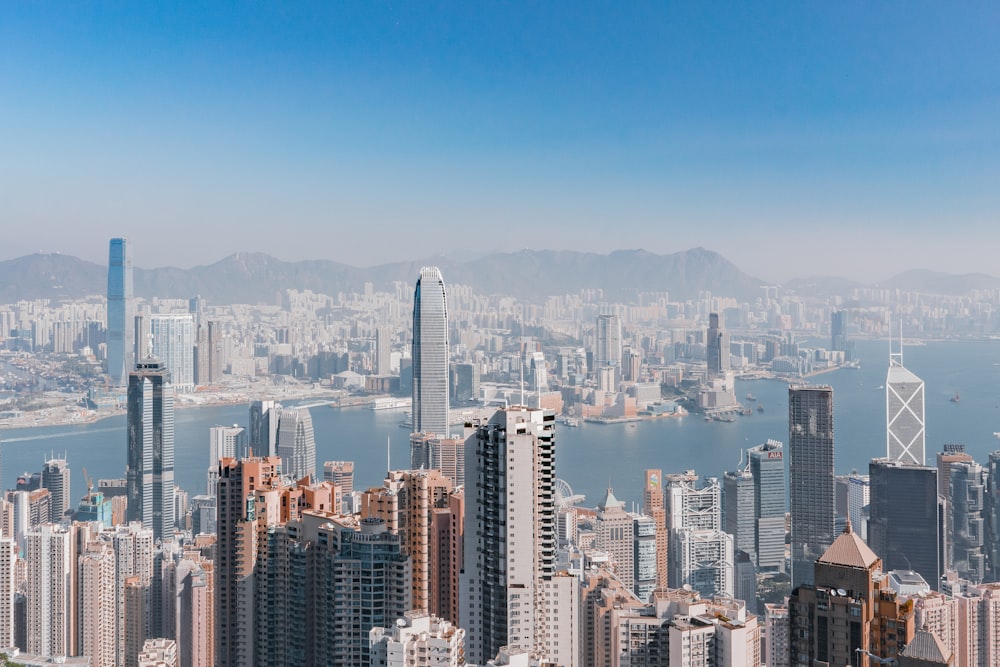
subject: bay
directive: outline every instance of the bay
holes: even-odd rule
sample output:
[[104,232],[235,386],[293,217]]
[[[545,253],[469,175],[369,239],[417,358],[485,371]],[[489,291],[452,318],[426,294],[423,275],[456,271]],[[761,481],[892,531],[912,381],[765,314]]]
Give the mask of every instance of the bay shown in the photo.
[[[577,428],[557,426],[557,474],[594,506],[610,484],[620,500],[639,503],[644,469],[659,468],[672,473],[694,468],[701,475],[719,476],[737,466],[744,449],[773,438],[787,443],[787,383],[771,380],[737,382],[738,398],[752,392],[765,409],[731,422],[706,422],[699,415],[615,425],[584,424]],[[935,453],[946,443],[962,443],[981,464],[1000,443],[992,434],[1000,429],[1000,341],[966,342],[947,341],[907,347],[904,364],[926,382],[927,463],[933,465]],[[72,498],[80,498],[84,494],[83,466],[93,479],[124,476],[126,448],[124,417],[118,416],[91,424],[2,430],[2,485],[11,489],[21,471],[37,471],[51,454],[66,457],[72,470]],[[857,341],[856,346],[862,369],[842,369],[811,378],[811,383],[831,385],[834,390],[836,471],[866,471],[869,459],[885,454],[885,381],[889,345],[883,341]],[[319,468],[325,460],[347,459],[356,462],[355,489],[380,485],[386,469],[387,439],[391,442],[391,464],[394,469],[409,466],[408,432],[398,426],[403,412],[312,407]],[[205,492],[209,426],[247,423],[248,405],[179,409],[175,417],[175,481],[192,496]],[[949,400],[959,392],[960,403]]]

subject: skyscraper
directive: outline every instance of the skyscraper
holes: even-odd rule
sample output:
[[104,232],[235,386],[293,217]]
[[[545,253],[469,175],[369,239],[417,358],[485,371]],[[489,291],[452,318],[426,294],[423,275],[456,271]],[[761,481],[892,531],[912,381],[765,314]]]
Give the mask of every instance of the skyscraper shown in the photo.
[[389,375],[391,372],[391,344],[392,332],[387,326],[381,326],[376,329],[374,356],[374,373],[381,375]]
[[901,349],[898,353],[890,352],[890,363],[885,384],[886,392],[887,454],[890,460],[906,462],[923,467],[925,460],[924,384],[922,380],[903,366],[903,357]]
[[634,528],[633,517],[624,510],[625,503],[616,499],[610,487],[598,505],[595,520],[595,529],[596,537],[594,546],[610,555],[612,559],[615,573],[626,587],[634,592]]
[[622,337],[621,320],[617,314],[602,314],[597,316],[595,332],[594,371],[600,373],[600,369],[610,366],[620,370],[622,355]]
[[754,517],[756,525],[755,544],[758,570],[769,571],[780,570],[784,565],[786,476],[783,457],[782,444],[774,439],[749,449],[750,471],[753,477],[754,489]]
[[643,512],[653,519],[656,532],[656,554],[657,588],[662,589],[667,588],[668,568],[668,530],[666,522],[666,512],[664,502],[664,493],[662,483],[663,475],[660,469],[646,469],[645,474],[645,484],[643,490]]
[[70,470],[65,459],[49,459],[42,468],[41,479],[42,487],[48,489],[51,495],[50,515],[51,521],[60,522],[70,507]]
[[207,495],[214,497],[216,493],[216,487],[218,478],[219,462],[221,458],[244,458],[248,456],[247,447],[247,430],[235,424],[231,427],[223,426],[214,426],[209,429],[209,457],[207,473]]
[[25,555],[28,570],[27,642],[28,652],[44,657],[53,657],[74,655],[75,621],[74,586],[76,578],[75,529],[44,524],[35,532],[27,533]]
[[152,340],[152,354],[161,360],[163,364],[170,372],[174,388],[182,392],[194,390],[194,327],[192,315],[158,314],[150,317],[150,333]]
[[734,537],[734,549],[746,552],[754,563],[757,563],[756,546],[755,491],[754,479],[748,464],[739,470],[726,472],[723,478],[723,529]]
[[445,285],[438,267],[423,267],[420,273],[414,293],[412,360],[413,385],[412,408],[413,431],[447,436],[449,424],[449,368],[448,319]]
[[792,588],[813,582],[814,563],[833,542],[835,517],[833,389],[828,386],[797,385],[789,387],[789,455],[791,531]]
[[888,459],[873,459],[870,464],[870,517],[868,523],[868,543],[876,553],[882,553],[885,570],[915,570],[933,587],[937,588],[943,570],[940,547],[943,506],[937,494],[937,469]]
[[140,521],[144,528],[151,529],[156,540],[173,537],[174,515],[174,394],[169,370],[156,358],[147,358],[137,363],[135,370],[129,374],[127,409],[127,462],[126,471],[128,502],[127,511],[128,521]]
[[847,334],[848,312],[844,310],[836,310],[831,313],[831,350],[836,351],[847,351]]
[[720,595],[732,596],[734,592],[734,554],[733,537],[722,530],[722,498],[721,487],[717,478],[706,478],[700,487],[694,470],[679,474],[666,475],[666,500],[667,522],[670,529],[669,544],[669,586],[673,588],[691,587],[705,597]]
[[316,479],[316,463],[315,440],[311,414],[307,408],[292,408],[282,410],[279,428],[277,450],[282,462],[282,472],[297,480],[309,475]]
[[278,429],[282,408],[281,404],[274,401],[266,400],[251,402],[249,410],[249,456],[259,457],[278,456],[277,449]]
[[707,333],[706,348],[707,367],[709,376],[720,376],[730,369],[730,359],[729,338],[727,332],[722,328],[719,313],[709,313],[709,325]]
[[134,363],[133,351],[135,346],[133,322],[134,312],[133,279],[133,269],[131,253],[126,238],[112,238],[110,242],[107,294],[107,341],[108,373],[111,383],[115,386],[125,386],[128,374]]
[[465,569],[461,576],[460,617],[467,630],[467,659],[479,665],[495,657],[501,646],[534,651],[543,657],[548,655],[545,644],[545,620],[556,601],[545,596],[547,583],[554,579],[556,564],[556,517],[554,497],[555,467],[555,414],[551,411],[518,407],[498,411],[469,437],[466,460],[469,467],[465,535]]
[[981,465],[973,461],[967,462],[955,462],[951,464],[949,535],[948,545],[951,557],[948,567],[957,571],[960,578],[976,583],[982,582],[986,574],[986,563],[985,534],[986,530],[985,503],[987,480],[988,475]]

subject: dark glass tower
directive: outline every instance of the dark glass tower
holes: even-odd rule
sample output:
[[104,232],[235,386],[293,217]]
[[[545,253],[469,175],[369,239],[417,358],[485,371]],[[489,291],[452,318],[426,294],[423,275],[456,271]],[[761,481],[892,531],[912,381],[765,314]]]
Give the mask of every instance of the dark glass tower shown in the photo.
[[449,401],[448,320],[445,287],[440,270],[436,267],[423,267],[414,292],[412,362],[413,384],[412,411],[413,431],[447,436],[449,424]]
[[835,516],[833,390],[829,386],[798,385],[789,387],[789,456],[791,531],[792,588],[813,583],[814,563],[833,542]]
[[108,374],[113,386],[124,386],[127,382],[129,370],[133,367],[135,342],[133,321],[134,317],[133,272],[132,259],[128,247],[127,238],[114,238],[110,240],[107,294],[107,346]]
[[870,464],[870,518],[868,524],[868,543],[875,552],[881,554],[885,570],[913,570],[919,573],[932,588],[937,589],[942,571],[940,544],[943,507],[938,498],[937,468],[911,465],[884,458],[872,460]]
[[156,540],[173,537],[174,515],[174,394],[169,371],[159,360],[151,357],[140,361],[129,375],[127,412],[128,444],[126,473],[128,498],[127,515],[128,521],[141,521],[144,528],[152,529]]

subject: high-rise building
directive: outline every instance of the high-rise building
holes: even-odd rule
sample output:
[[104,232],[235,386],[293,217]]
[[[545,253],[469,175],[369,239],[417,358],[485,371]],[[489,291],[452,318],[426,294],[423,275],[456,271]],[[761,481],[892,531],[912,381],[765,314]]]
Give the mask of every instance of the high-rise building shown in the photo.
[[599,373],[601,368],[614,367],[620,374],[620,368],[622,356],[622,329],[620,316],[614,314],[599,314],[596,320],[594,360],[594,373]]
[[0,642],[9,647],[17,646],[15,638],[15,624],[14,601],[17,590],[19,577],[17,573],[18,561],[18,550],[17,543],[9,537],[1,537],[0,542]]
[[381,326],[376,329],[374,356],[374,373],[380,375],[387,375],[391,374],[391,349],[392,331],[387,327]]
[[446,437],[449,432],[449,354],[447,302],[445,286],[440,270],[436,267],[423,267],[417,280],[414,296],[413,320],[412,367],[413,382],[412,409],[413,432],[431,433]]
[[456,625],[460,623],[460,606],[459,597],[461,592],[459,578],[464,562],[464,544],[465,498],[463,488],[457,488],[449,494],[447,506],[435,508],[431,518],[429,603],[428,608],[437,610],[438,615]]
[[717,478],[706,478],[700,487],[694,470],[679,474],[667,474],[665,493],[670,552],[668,580],[671,588],[691,587],[705,597],[720,595],[732,596],[734,592],[734,549],[732,536],[722,530],[722,508],[721,487]]
[[371,664],[389,667],[422,667],[426,665],[445,667],[459,667],[464,664],[464,645],[465,631],[438,617],[418,612],[407,612],[401,620],[391,627],[375,627],[370,632]]
[[110,242],[107,293],[107,341],[108,373],[111,383],[115,386],[123,386],[127,383],[128,375],[134,364],[134,349],[135,345],[133,323],[134,312],[133,273],[132,258],[127,239],[121,238],[112,238]]
[[991,569],[990,580],[1000,581],[1000,449],[990,453],[987,468],[986,509],[986,547],[987,563]]
[[369,489],[361,495],[361,515],[363,519],[376,518],[383,520],[389,532],[399,535],[402,548],[412,561],[412,609],[438,615],[442,610],[431,608],[430,601],[431,570],[438,564],[431,561],[432,520],[435,509],[447,507],[452,487],[451,481],[437,470],[388,471],[383,487]]
[[81,654],[89,656],[91,667],[116,667],[118,616],[114,611],[116,602],[115,587],[115,555],[112,546],[103,542],[92,542],[85,547],[78,560],[78,596],[79,602],[78,629]]
[[943,507],[937,496],[937,468],[910,464],[884,458],[871,460],[870,469],[870,517],[868,523],[868,543],[876,553],[883,553],[883,565],[886,570],[913,570],[920,574],[931,586],[936,588],[943,570],[940,550]]
[[634,539],[633,560],[633,593],[639,599],[648,602],[652,594],[657,588],[657,527],[653,518],[648,516],[632,514]]
[[115,556],[115,613],[118,620],[116,636],[116,665],[129,665],[129,656],[136,656],[143,640],[150,634],[152,619],[151,599],[154,573],[154,538],[152,529],[146,528],[138,523],[117,526],[109,537]]
[[790,667],[790,629],[787,605],[765,603],[764,607],[765,627],[765,634],[763,662],[768,667]]
[[42,487],[48,489],[51,495],[50,518],[55,522],[60,522],[70,507],[70,471],[66,459],[53,459],[46,461],[41,474],[41,481]]
[[410,469],[437,469],[450,479],[455,486],[465,486],[465,439],[457,437],[445,438],[434,435],[419,433],[413,433],[410,437]]
[[725,472],[723,478],[723,530],[733,536],[734,548],[738,551],[744,551],[755,564],[757,560],[756,543],[755,492],[755,483],[749,464],[740,470]]
[[76,575],[75,531],[71,528],[61,527],[45,523],[35,531],[27,534],[25,556],[27,564],[27,652],[48,658],[75,655],[76,620],[75,615],[76,606],[74,598]]
[[815,563],[815,584],[805,584],[794,589],[788,604],[791,638],[790,656],[792,665],[858,665],[865,667],[895,658],[913,637],[915,629],[913,604],[891,590],[888,576],[882,575],[882,561],[848,526]]
[[558,601],[545,597],[547,585],[556,575],[555,452],[555,416],[553,411],[513,407],[497,411],[486,423],[480,423],[467,442],[466,462],[470,472],[466,498],[465,565],[461,579],[460,616],[467,631],[467,659],[473,663],[483,663],[494,657],[502,646],[534,651],[545,659],[550,655],[545,643],[546,621]]
[[833,389],[828,386],[797,385],[789,387],[789,459],[791,530],[792,587],[813,582],[814,563],[833,542],[835,517],[834,494],[834,434]]
[[836,351],[847,351],[848,347],[847,328],[849,312],[844,310],[836,310],[831,313],[831,350]]
[[787,484],[783,456],[782,443],[775,440],[769,440],[765,443],[751,448],[748,452],[751,474],[753,478],[753,503],[754,509],[756,566],[759,571],[776,571],[784,568],[785,554],[785,504]]
[[278,433],[277,452],[282,461],[282,472],[296,480],[301,479],[308,475],[316,478],[316,469],[315,437],[312,423],[311,414],[307,408],[289,408],[282,411]]
[[661,469],[646,469],[645,474],[645,484],[643,490],[643,513],[652,518],[656,529],[656,551],[657,589],[663,589],[667,588],[668,568],[668,532],[666,514],[664,503],[664,490],[662,484],[663,477]]
[[707,333],[706,346],[707,369],[709,376],[717,376],[725,374],[730,368],[730,349],[728,333],[723,329],[718,312],[709,314],[709,325]]
[[274,401],[252,401],[249,410],[249,431],[248,436],[249,456],[261,458],[261,457],[278,456],[277,449],[278,431],[282,409],[281,404]]
[[912,372],[903,366],[903,357],[901,347],[898,353],[890,352],[890,362],[885,384],[886,394],[887,454],[889,460],[906,462],[923,467],[925,460],[925,411],[924,382]]
[[129,374],[127,407],[128,443],[126,474],[128,503],[127,508],[127,521],[140,521],[144,527],[152,530],[156,539],[172,538],[175,520],[174,511],[174,394],[170,373],[160,361],[154,358],[147,358],[137,363],[136,369]]
[[985,536],[986,530],[985,504],[986,496],[987,472],[975,461],[951,463],[950,498],[950,515],[948,523],[948,550],[951,558],[947,568],[955,570],[960,578],[975,583],[983,582],[986,574]]
[[194,349],[194,334],[193,317],[188,314],[155,314],[150,317],[150,334],[152,342],[152,355],[160,359],[165,367],[170,371],[173,384],[175,389],[182,392],[193,391],[195,386],[193,353]]
[[207,473],[207,494],[214,497],[216,493],[220,458],[244,458],[248,456],[247,433],[246,429],[235,424],[231,427],[223,426],[214,426],[209,429],[209,459]]
[[634,591],[634,533],[633,518],[624,510],[624,502],[618,501],[613,494],[612,489],[608,488],[605,497],[599,502],[594,523],[596,536],[594,546],[610,555],[615,573],[628,589]]
[[348,514],[353,511],[352,498],[354,491],[354,461],[326,461],[323,465],[323,480],[331,483],[337,486],[342,497],[342,505],[337,511]]

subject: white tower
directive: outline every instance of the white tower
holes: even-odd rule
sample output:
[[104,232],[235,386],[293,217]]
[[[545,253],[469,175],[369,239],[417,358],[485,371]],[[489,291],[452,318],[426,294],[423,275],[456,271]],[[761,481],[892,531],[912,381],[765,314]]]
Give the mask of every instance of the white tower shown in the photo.
[[448,318],[445,286],[440,270],[436,267],[423,267],[420,273],[414,293],[412,360],[413,387],[412,408],[413,432],[431,433],[444,437],[448,436],[449,418],[449,373]]
[[899,339],[899,352],[893,352],[893,346],[890,338],[890,357],[886,383],[887,455],[890,460],[921,466],[925,463],[925,390],[923,381],[903,365],[902,338]]

